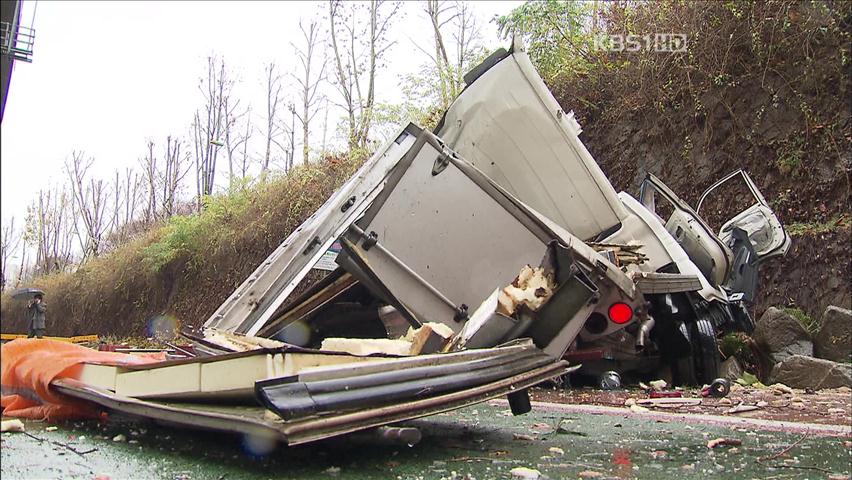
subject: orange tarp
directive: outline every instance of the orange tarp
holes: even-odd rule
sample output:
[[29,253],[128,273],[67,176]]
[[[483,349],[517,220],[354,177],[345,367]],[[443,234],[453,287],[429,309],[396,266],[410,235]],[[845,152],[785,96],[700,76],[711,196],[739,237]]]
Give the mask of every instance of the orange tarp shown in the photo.
[[71,343],[46,339],[19,339],[3,344],[0,350],[0,403],[3,409],[3,416],[21,417],[38,419],[89,418],[97,416],[98,410],[87,403],[52,392],[49,386],[51,381],[60,378],[73,378],[80,369],[74,367],[84,363],[94,363],[119,366],[144,364],[165,360],[165,354],[139,355],[97,351]]

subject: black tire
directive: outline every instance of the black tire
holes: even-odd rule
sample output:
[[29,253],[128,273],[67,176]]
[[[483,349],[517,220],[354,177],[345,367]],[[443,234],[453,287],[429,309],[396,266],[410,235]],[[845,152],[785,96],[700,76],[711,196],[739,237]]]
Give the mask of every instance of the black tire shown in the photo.
[[673,382],[675,386],[687,386],[694,385],[697,383],[694,363],[692,354],[688,356],[675,359],[671,365]]
[[701,318],[695,321],[692,339],[693,357],[695,368],[696,380],[701,384],[711,384],[718,376],[721,360],[716,340],[716,330],[712,321],[706,318]]
[[[672,377],[674,385],[679,386],[695,385],[697,383],[694,358],[691,352],[689,355],[675,358],[671,361]],[[685,324],[681,322],[679,329],[682,335],[689,340],[691,346],[695,337],[695,332]],[[695,350],[694,347],[690,349]]]

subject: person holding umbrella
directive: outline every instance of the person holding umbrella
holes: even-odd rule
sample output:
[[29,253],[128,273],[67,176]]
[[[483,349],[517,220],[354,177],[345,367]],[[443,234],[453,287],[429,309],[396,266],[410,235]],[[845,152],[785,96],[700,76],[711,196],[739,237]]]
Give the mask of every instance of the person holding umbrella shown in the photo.
[[40,293],[36,293],[28,303],[29,322],[28,329],[28,338],[43,338],[46,327],[46,306],[43,301],[43,295]]

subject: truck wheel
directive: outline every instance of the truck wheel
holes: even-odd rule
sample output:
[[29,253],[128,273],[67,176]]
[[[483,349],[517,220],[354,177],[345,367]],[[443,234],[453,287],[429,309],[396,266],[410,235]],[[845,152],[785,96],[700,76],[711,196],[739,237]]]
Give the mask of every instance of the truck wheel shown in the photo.
[[701,384],[710,384],[717,378],[720,367],[720,355],[716,341],[716,330],[712,322],[706,318],[700,318],[695,323],[693,333],[693,359],[695,363],[695,368],[696,380]]
[[[680,386],[685,385],[693,385],[697,384],[694,358],[692,353],[687,355],[673,358],[670,365],[672,373],[672,378],[674,385]],[[683,337],[687,339],[691,347],[690,350],[694,352],[694,342],[695,334],[690,326],[685,323],[680,323],[678,329]]]
[[695,367],[692,354],[689,356],[678,358],[673,361],[671,365],[673,382],[675,386],[694,385],[697,383],[696,378]]

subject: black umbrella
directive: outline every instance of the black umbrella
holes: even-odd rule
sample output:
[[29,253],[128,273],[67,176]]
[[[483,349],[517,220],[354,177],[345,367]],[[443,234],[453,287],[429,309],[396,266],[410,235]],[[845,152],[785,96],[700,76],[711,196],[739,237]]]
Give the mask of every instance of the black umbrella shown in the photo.
[[12,295],[12,299],[25,300],[33,299],[35,295],[40,294],[44,297],[44,293],[42,290],[33,288],[22,288],[24,289],[19,289],[15,291]]

